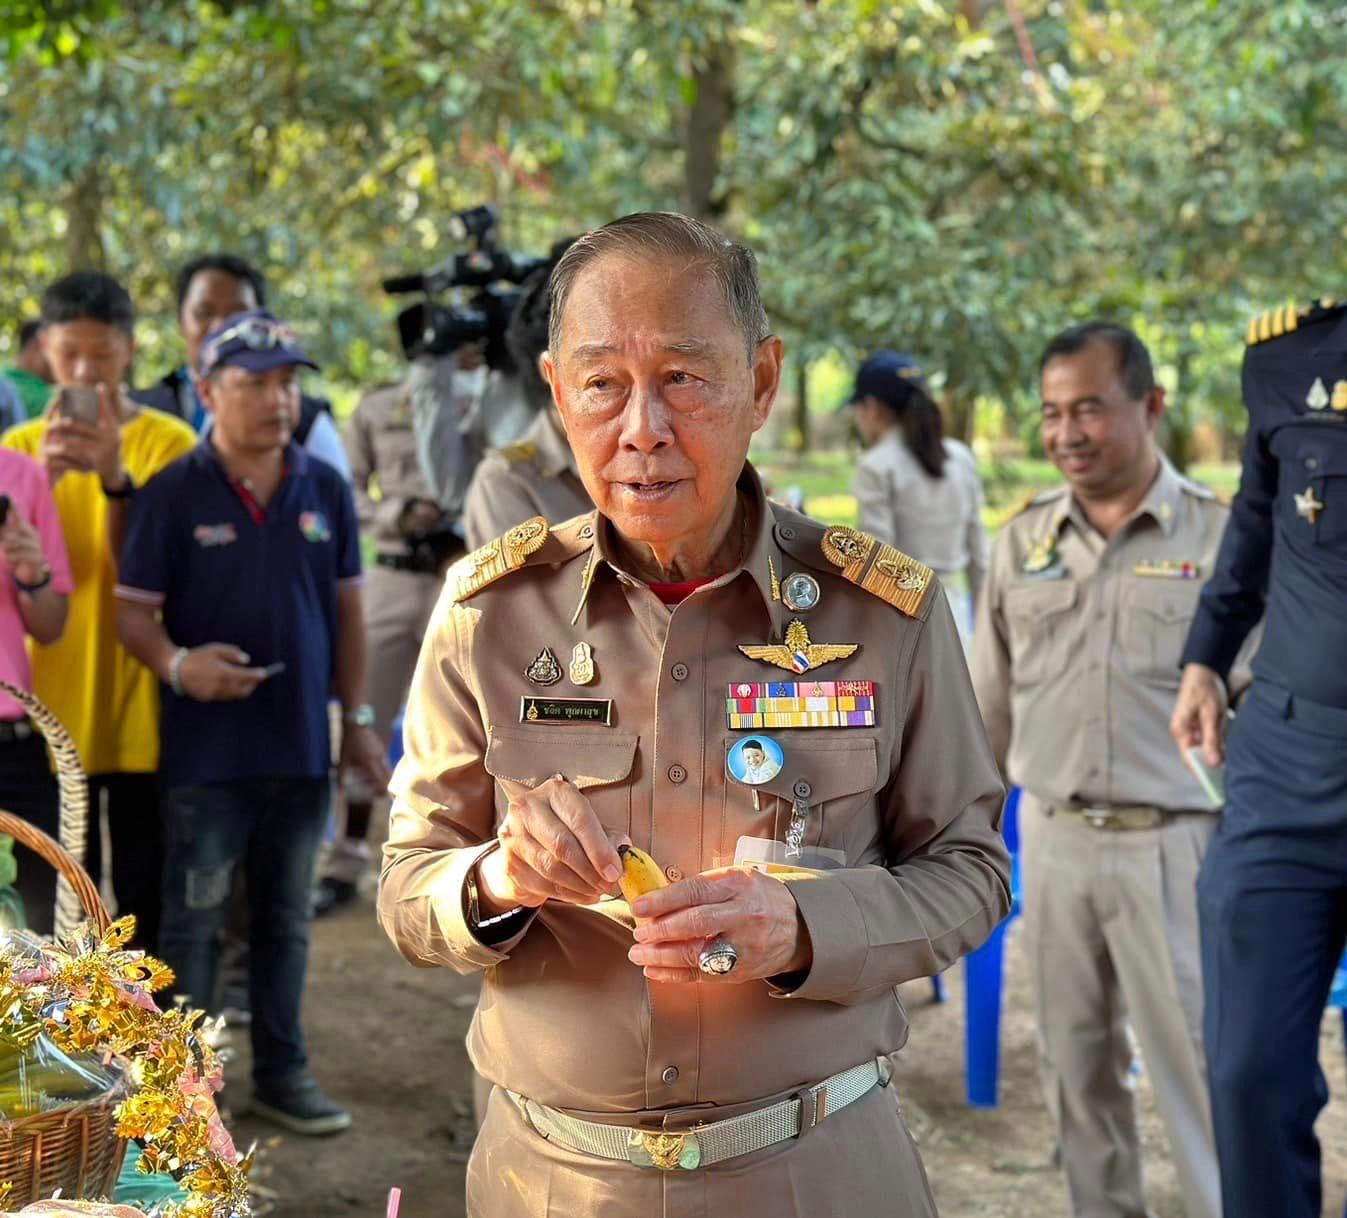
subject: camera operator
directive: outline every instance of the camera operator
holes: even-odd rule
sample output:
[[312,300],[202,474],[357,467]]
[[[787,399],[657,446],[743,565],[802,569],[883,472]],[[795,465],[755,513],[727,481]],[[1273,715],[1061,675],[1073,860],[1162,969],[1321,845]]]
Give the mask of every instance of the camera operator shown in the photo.
[[[385,740],[408,687],[421,640],[440,589],[440,572],[463,550],[455,522],[473,461],[462,427],[473,408],[473,373],[482,363],[481,347],[472,342],[447,355],[418,357],[400,382],[379,386],[364,395],[347,423],[344,436],[361,530],[373,543],[376,558],[365,579],[365,643],[369,660],[368,692],[374,730]],[[355,899],[359,878],[370,865],[371,855],[366,839],[374,801],[381,796],[352,772],[345,782],[344,814],[319,882],[314,913],[322,915]]]
[[517,442],[488,452],[473,475],[463,512],[462,527],[469,548],[477,549],[521,522],[539,515],[555,524],[592,509],[592,504],[582,484],[549,389],[538,368],[538,358],[547,348],[551,270],[540,270],[526,282],[504,338],[516,365],[519,385],[533,415],[533,421]]

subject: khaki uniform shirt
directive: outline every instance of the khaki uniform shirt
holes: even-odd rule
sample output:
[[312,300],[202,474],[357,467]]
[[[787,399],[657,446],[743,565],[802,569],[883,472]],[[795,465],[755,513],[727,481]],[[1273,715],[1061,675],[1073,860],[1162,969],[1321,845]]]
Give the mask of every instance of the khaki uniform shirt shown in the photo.
[[487,453],[475,472],[467,493],[462,520],[464,534],[469,548],[479,548],[518,524],[539,515],[552,524],[565,521],[593,507],[581,480],[569,445],[547,411],[541,412],[516,444]]
[[356,505],[362,532],[371,537],[379,554],[405,554],[407,542],[399,527],[399,518],[410,499],[435,500],[418,460],[409,393],[405,384],[379,386],[363,396],[347,424],[343,437],[349,461]]
[[1228,512],[1209,490],[1182,477],[1162,457],[1160,470],[1146,497],[1129,521],[1107,540],[1090,525],[1065,485],[1037,497],[996,538],[987,588],[979,606],[970,661],[975,688],[995,754],[1009,780],[1057,807],[1144,805],[1171,811],[1212,811],[1211,804],[1175,748],[1168,729],[1180,676],[1180,657],[1204,581],[1212,571]]
[[[633,1113],[691,1104],[728,1105],[781,1092],[900,1048],[909,1028],[894,986],[935,973],[981,943],[1008,910],[1008,859],[998,829],[1002,790],[981,725],[951,615],[933,580],[912,617],[848,581],[821,553],[824,526],[766,502],[756,476],[747,468],[740,488],[754,525],[744,565],[667,610],[651,590],[615,566],[609,524],[595,513],[565,523],[520,567],[459,600],[454,572],[429,629],[410,694],[379,899],[379,920],[411,962],[486,973],[468,1044],[472,1061],[485,1078],[550,1106],[591,1113]],[[732,861],[739,837],[782,838],[795,797],[810,805],[806,844],[840,851],[846,866],[791,884],[814,947],[812,968],[787,995],[762,980],[743,984],[650,984],[626,958],[631,932],[594,910],[547,902],[510,943],[487,947],[470,931],[464,912],[465,879],[491,841],[509,802],[561,772],[585,792],[605,826],[648,850],[674,880]],[[811,574],[822,588],[819,605],[803,615],[813,643],[856,643],[860,650],[808,673],[819,681],[872,680],[879,710],[874,728],[768,728],[785,753],[782,772],[754,792],[726,778],[727,749],[752,733],[727,728],[726,695],[730,684],[799,679],[741,655],[737,645],[779,643],[792,616],[777,598],[777,581],[796,571]],[[612,724],[529,721],[521,712],[523,695],[612,699]],[[565,680],[543,690],[524,674],[544,646],[565,666],[581,641],[591,644],[596,679],[582,687]],[[458,566],[470,572],[483,554]]]
[[979,594],[989,563],[989,544],[982,520],[983,492],[976,460],[968,446],[948,438],[943,441],[947,459],[942,477],[932,478],[910,451],[896,427],[862,456],[852,482],[858,506],[858,527],[946,576],[967,570],[970,590],[975,599]]

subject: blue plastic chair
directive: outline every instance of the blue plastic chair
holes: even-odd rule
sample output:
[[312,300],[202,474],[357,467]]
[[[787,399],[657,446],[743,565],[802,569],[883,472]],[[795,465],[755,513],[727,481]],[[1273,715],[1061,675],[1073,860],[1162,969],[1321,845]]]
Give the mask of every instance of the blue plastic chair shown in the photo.
[[403,744],[402,729],[404,712],[400,709],[390,728],[387,758],[390,767],[396,767],[403,754]]
[[1004,937],[1010,922],[1021,913],[1018,819],[1019,788],[1011,788],[1006,801],[1003,820],[1003,833],[1012,861],[1010,912],[982,946],[965,958],[965,1013],[966,1101],[970,1107],[993,1108],[998,1105],[1001,1012],[1004,968]]

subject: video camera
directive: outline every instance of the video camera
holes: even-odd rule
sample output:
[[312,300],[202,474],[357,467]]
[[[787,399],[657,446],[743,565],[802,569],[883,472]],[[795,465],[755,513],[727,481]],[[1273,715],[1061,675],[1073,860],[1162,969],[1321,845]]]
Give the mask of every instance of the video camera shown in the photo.
[[[551,265],[551,257],[524,257],[500,248],[495,239],[498,216],[495,207],[484,204],[455,214],[450,221],[450,234],[459,242],[473,241],[473,248],[458,253],[428,271],[384,279],[383,290],[389,294],[424,293],[425,299],[401,311],[397,318],[400,341],[406,358],[447,354],[465,344],[486,339],[485,359],[490,367],[512,372],[514,366],[504,341],[504,333],[520,296],[517,287],[504,287],[500,284],[519,285],[534,273]],[[479,289],[465,304],[448,307],[435,301],[436,296],[462,287]]]

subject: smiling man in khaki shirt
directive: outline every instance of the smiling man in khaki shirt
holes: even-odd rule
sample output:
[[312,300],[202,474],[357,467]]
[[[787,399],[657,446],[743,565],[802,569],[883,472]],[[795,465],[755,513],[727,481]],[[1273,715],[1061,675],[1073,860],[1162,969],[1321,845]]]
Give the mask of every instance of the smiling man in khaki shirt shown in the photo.
[[[533,519],[468,557],[450,576],[414,678],[380,898],[382,924],[410,961],[486,974],[468,1045],[475,1067],[496,1086],[468,1171],[468,1213],[486,1218],[541,1218],[549,1214],[680,1218],[934,1215],[934,1204],[888,1085],[887,1056],[905,1043],[908,1024],[893,987],[941,969],[981,942],[1008,909],[1007,859],[997,826],[1001,792],[946,603],[929,571],[861,533],[826,527],[768,503],[745,453],[770,411],[779,382],[781,344],[767,333],[752,254],[697,222],[669,214],[628,217],[578,240],[554,271],[551,347],[544,366],[596,511],[552,529]],[[636,901],[637,941],[605,894],[614,890],[624,840],[650,851],[672,883]],[[783,752],[780,772],[754,787],[727,778],[727,754],[736,742],[771,738]],[[799,845],[795,862],[834,869],[778,876],[730,866],[743,838],[758,856]],[[735,956],[728,973],[701,971],[710,943]],[[753,688],[792,681],[792,692]]]
[[972,676],[994,750],[1009,780],[1021,787],[1025,924],[1033,963],[1045,1090],[1057,1127],[1074,1218],[1145,1218],[1126,1020],[1135,1029],[1172,1145],[1189,1218],[1219,1216],[1220,1200],[1201,1045],[1201,993],[1195,889],[1198,866],[1217,821],[1210,800],[1171,747],[1168,726],[1186,633],[1217,551],[1227,513],[1211,492],[1179,476],[1152,440],[1165,406],[1145,348],[1128,329],[1094,323],[1066,331],[1050,344],[1042,362],[1042,439],[1069,484],[1036,497],[998,536],[972,647]]

